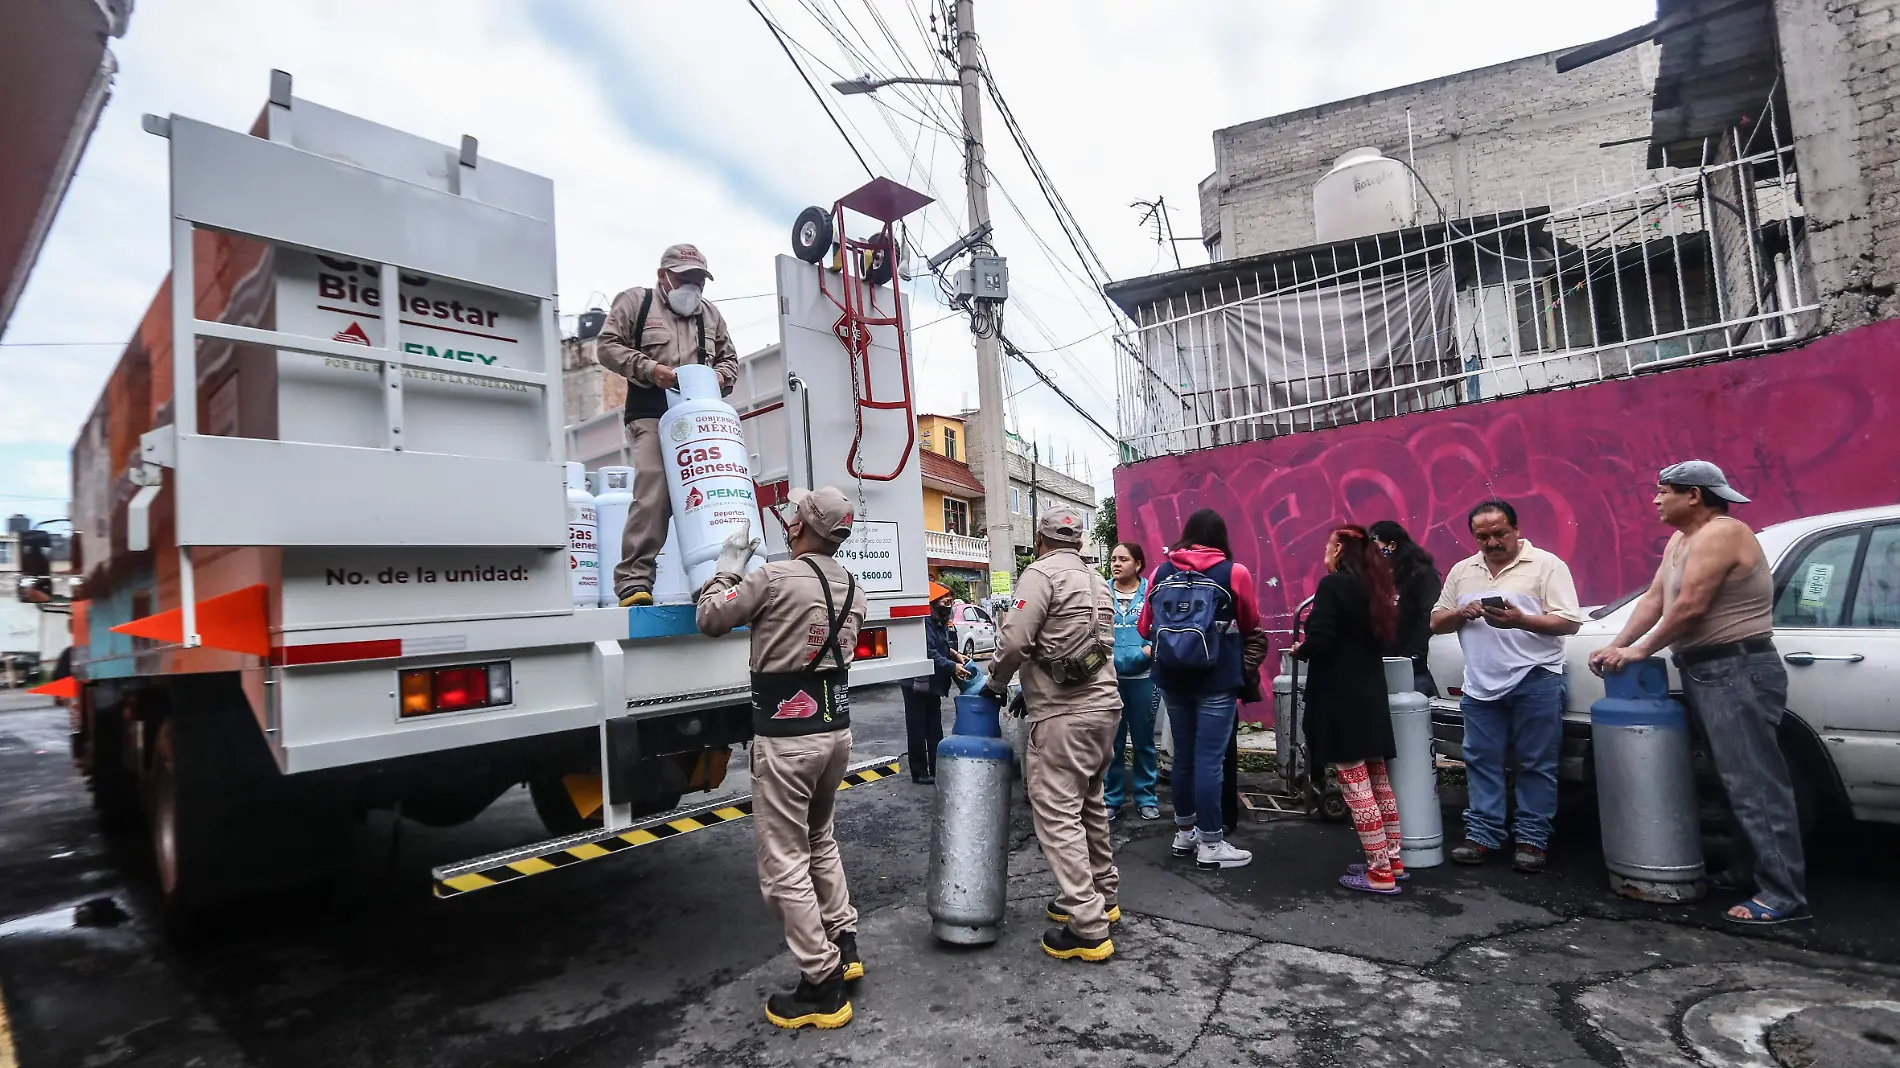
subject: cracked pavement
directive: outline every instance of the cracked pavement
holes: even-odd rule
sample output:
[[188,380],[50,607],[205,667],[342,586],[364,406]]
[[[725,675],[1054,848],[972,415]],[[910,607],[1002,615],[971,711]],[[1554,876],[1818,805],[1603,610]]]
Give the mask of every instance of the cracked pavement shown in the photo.
[[[1548,875],[1518,876],[1503,865],[1419,871],[1397,899],[1351,894],[1332,882],[1358,849],[1350,828],[1299,821],[1245,825],[1235,839],[1257,854],[1251,868],[1206,873],[1168,855],[1168,822],[1122,821],[1116,833],[1125,921],[1115,928],[1116,957],[1101,965],[1049,959],[1036,945],[1052,888],[1019,794],[1015,801],[1009,916],[998,945],[958,950],[933,942],[923,900],[931,792],[902,779],[841,798],[839,833],[857,905],[868,976],[856,989],[854,1022],[840,1031],[786,1033],[764,1023],[760,1002],[795,974],[752,882],[750,836],[744,828],[702,832],[632,854],[444,903],[427,898],[428,866],[540,836],[527,799],[512,795],[470,826],[444,831],[370,822],[350,881],[329,899],[285,898],[234,911],[216,939],[184,950],[161,945],[150,924],[149,866],[136,842],[101,839],[64,753],[63,712],[0,700],[0,987],[23,1065],[471,1066],[476,1065],[1036,1065],[1900,1065],[1900,925],[1893,924],[1900,833],[1864,826],[1816,863],[1814,926],[1747,938],[1723,927],[1724,897],[1684,909],[1639,905],[1608,893],[1588,810],[1561,815]],[[903,749],[901,709],[894,690],[854,694],[857,753],[867,757]],[[72,928],[72,905],[108,894],[131,914],[120,928]]]

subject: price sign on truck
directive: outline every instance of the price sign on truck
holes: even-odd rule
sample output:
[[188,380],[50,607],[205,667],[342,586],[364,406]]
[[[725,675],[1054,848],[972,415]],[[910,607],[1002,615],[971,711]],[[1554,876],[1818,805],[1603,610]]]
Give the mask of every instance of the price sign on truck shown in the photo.
[[901,592],[903,588],[901,573],[898,538],[898,522],[860,521],[853,526],[851,534],[835,555],[838,562],[856,576],[861,589],[867,592]]

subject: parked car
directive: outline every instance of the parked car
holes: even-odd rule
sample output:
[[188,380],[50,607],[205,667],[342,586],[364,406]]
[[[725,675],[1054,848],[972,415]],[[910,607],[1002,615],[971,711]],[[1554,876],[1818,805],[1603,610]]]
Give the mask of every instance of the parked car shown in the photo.
[[[1805,830],[1824,810],[1874,822],[1900,823],[1900,505],[1806,517],[1766,528],[1757,534],[1775,575],[1774,638],[1789,671],[1789,715],[1783,717],[1780,740],[1791,771]],[[1592,619],[1566,642],[1567,703],[1560,779],[1591,782],[1589,709],[1604,693],[1603,681],[1590,671],[1587,658],[1619,634],[1646,585],[1587,613]],[[1462,651],[1455,634],[1432,637],[1428,665],[1441,691],[1451,696],[1431,703],[1436,751],[1452,758],[1461,757],[1462,719],[1456,698],[1463,679]],[[1681,696],[1674,664],[1669,667],[1672,691]]]
[[952,612],[951,633],[953,644],[967,656],[993,653],[996,646],[996,624],[988,613],[979,606],[959,601],[954,604]]

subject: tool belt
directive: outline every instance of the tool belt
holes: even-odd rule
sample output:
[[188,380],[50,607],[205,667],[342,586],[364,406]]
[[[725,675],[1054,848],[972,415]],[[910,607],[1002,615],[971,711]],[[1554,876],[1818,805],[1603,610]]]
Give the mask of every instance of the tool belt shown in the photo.
[[1112,648],[1097,644],[1078,655],[1050,660],[1043,663],[1053,682],[1060,687],[1079,687],[1092,681],[1104,665],[1108,664],[1112,657]]
[[[817,578],[824,596],[828,626],[826,638],[801,671],[751,673],[754,736],[766,737],[795,737],[850,728],[849,709],[848,661],[844,658],[838,638],[856,595],[855,577],[847,570],[847,587],[841,608],[833,601],[830,583],[813,559],[804,559]],[[817,665],[829,655],[834,666],[822,669]]]

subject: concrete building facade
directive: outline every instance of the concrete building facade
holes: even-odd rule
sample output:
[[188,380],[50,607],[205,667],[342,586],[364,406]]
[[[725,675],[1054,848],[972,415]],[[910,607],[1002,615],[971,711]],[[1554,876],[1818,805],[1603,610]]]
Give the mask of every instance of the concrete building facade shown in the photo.
[[[1033,548],[1035,519],[1048,508],[1064,505],[1083,511],[1086,526],[1092,528],[1099,507],[1093,486],[1037,459],[1034,445],[1010,434],[1006,450],[1011,507],[1009,520],[1013,543],[1018,553],[1029,553]],[[986,479],[982,457],[982,425],[971,410],[963,415],[969,436],[968,446],[972,470],[979,482]],[[1086,559],[1099,562],[1105,555],[1103,547],[1094,541],[1092,535],[1084,543],[1083,554]],[[980,498],[975,501],[977,530],[987,531],[989,520],[986,503]]]

